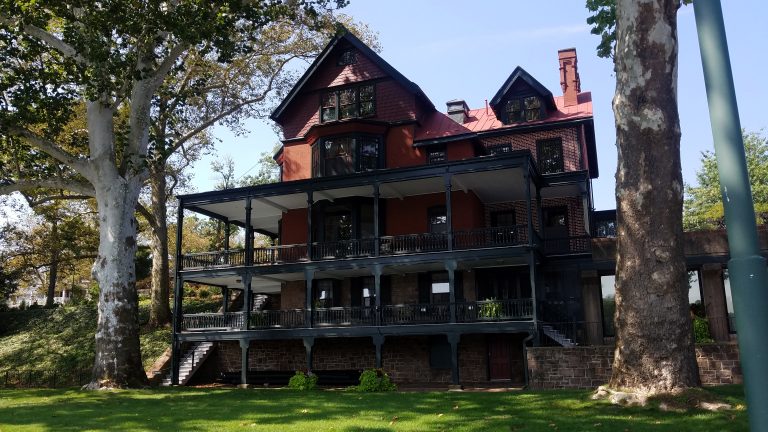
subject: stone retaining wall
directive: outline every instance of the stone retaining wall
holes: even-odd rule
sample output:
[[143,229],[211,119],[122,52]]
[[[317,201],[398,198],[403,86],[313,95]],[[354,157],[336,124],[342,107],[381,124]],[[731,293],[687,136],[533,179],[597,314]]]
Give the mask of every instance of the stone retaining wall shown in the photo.
[[[530,388],[537,389],[570,388],[595,388],[608,382],[610,377],[614,350],[614,346],[591,346],[570,348],[556,347],[532,347],[527,349]],[[739,361],[738,345],[734,343],[702,344],[696,347],[696,353],[702,385],[737,384],[744,382]]]

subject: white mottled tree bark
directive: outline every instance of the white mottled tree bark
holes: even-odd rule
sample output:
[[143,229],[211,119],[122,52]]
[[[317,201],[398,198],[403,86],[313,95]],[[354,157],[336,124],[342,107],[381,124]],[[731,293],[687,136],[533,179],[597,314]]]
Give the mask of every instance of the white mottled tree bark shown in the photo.
[[613,105],[617,133],[618,161],[616,185],[618,227],[616,281],[616,349],[610,386],[647,394],[673,391],[699,384],[688,301],[688,287],[683,247],[682,214],[683,188],[680,159],[680,130],[677,103],[677,32],[676,15],[680,0],[617,0],[617,9],[615,62],[617,83]]

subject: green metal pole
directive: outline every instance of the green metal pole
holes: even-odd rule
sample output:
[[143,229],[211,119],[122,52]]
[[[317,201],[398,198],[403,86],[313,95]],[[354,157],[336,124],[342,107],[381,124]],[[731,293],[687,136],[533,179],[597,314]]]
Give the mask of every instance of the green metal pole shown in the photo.
[[720,0],[695,0],[694,7],[719,175],[731,258],[728,263],[742,368],[744,374],[745,388],[751,431],[768,432],[768,336],[768,277],[765,260],[760,254],[752,197],[747,170],[746,161]]

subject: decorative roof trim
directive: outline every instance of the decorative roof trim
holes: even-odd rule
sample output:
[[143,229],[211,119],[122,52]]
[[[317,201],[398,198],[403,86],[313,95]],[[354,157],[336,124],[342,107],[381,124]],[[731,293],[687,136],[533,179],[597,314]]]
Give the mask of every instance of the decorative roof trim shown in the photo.
[[543,97],[548,109],[553,111],[557,109],[552,92],[550,91],[531,75],[521,67],[517,66],[491,100],[489,105],[496,111],[497,106],[507,94],[512,87],[518,80],[522,80],[534,89],[539,95]]

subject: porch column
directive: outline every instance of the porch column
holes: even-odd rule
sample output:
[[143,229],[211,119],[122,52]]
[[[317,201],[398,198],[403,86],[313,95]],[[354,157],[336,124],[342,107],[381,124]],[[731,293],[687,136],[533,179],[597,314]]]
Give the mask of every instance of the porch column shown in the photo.
[[452,386],[459,386],[459,379],[460,381],[459,370],[458,345],[460,341],[460,334],[454,333],[447,334],[447,339],[450,345],[451,349],[451,382]]
[[223,286],[222,289],[223,304],[222,305],[222,312],[226,314],[228,312],[230,295],[228,286]]
[[588,345],[603,345],[603,329],[601,305],[602,301],[601,286],[600,276],[597,271],[593,270],[581,271],[582,299],[584,319],[586,328]]
[[375,325],[380,327],[381,323],[381,315],[382,311],[381,306],[381,277],[383,269],[381,265],[377,264],[373,266],[374,286],[374,311]]
[[448,250],[453,250],[453,234],[452,213],[451,194],[452,190],[451,179],[451,174],[444,174],[445,190],[446,221]]
[[241,339],[239,342],[241,350],[241,371],[240,388],[246,388],[249,386],[247,380],[247,376],[249,356],[249,348],[250,342],[249,340]]
[[243,330],[248,330],[250,325],[250,320],[252,301],[253,296],[252,292],[251,281],[251,272],[246,270],[242,276],[243,290],[243,310],[244,314],[242,326]]
[[183,201],[179,199],[177,218],[176,245],[175,275],[174,298],[172,321],[173,332],[172,343],[171,385],[178,385],[179,381],[179,372],[181,352],[181,346],[178,336],[182,329],[182,316],[183,280],[181,273],[183,261],[182,252],[182,237],[184,210]]
[[528,233],[528,244],[533,244],[534,235],[533,233],[532,206],[532,196],[530,184],[531,176],[530,172],[530,168],[527,168],[524,174],[524,178],[526,194],[527,217]]
[[535,332],[534,341],[534,346],[539,346],[539,339],[537,311],[538,307],[537,300],[537,270],[535,258],[535,251],[530,249],[528,256],[528,264],[532,298],[531,300],[532,304],[531,311]]
[[[223,246],[225,251],[228,251],[230,247],[230,243],[231,225],[228,218],[223,221],[225,222],[224,229],[224,233]],[[228,259],[228,255],[224,255],[227,256]]]
[[304,275],[305,275],[306,286],[305,299],[305,326],[310,328],[314,326],[312,321],[313,315],[313,304],[312,300],[314,269],[305,269]]
[[315,338],[313,337],[303,337],[303,343],[305,348],[306,356],[306,367],[308,372],[311,372],[313,368],[313,349]]
[[449,306],[450,322],[455,324],[456,320],[456,310],[455,281],[455,271],[457,267],[457,262],[454,260],[449,260],[445,262],[445,267],[447,271],[448,275],[449,289]]
[[379,202],[380,196],[379,184],[378,181],[373,184],[373,195],[374,201],[373,205],[374,219],[374,256],[378,257],[380,254],[380,239],[381,235],[380,230],[380,219],[379,221],[380,206]]
[[728,325],[728,316],[723,278],[722,264],[704,264],[700,270],[703,301],[705,309],[706,317],[709,323],[710,334],[712,338],[719,342],[724,341],[728,341],[730,337]]
[[246,200],[245,213],[245,252],[244,263],[246,267],[253,265],[253,229],[251,225],[252,212],[251,199],[249,196]]
[[[537,204],[536,208],[538,221],[539,232],[539,236],[543,238],[543,229],[544,223],[543,218],[542,201],[540,187],[537,186],[536,191],[536,198]],[[530,244],[533,244],[533,239],[531,239]],[[535,226],[533,228],[535,231]],[[544,245],[539,245],[542,246]]]
[[314,203],[313,196],[313,191],[307,191],[307,243],[306,247],[307,251],[307,259],[312,260],[312,209]]
[[382,354],[382,350],[383,344],[385,340],[385,335],[373,335],[372,339],[375,346],[375,367],[379,369],[383,368]]

